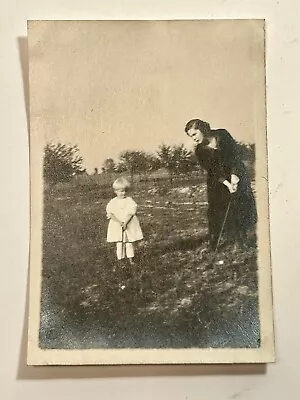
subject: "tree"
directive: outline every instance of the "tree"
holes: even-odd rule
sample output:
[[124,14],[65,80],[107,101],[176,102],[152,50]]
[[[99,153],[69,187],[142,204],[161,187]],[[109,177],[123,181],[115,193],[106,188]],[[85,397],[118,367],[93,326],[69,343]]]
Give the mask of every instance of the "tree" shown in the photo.
[[160,162],[161,166],[167,169],[169,173],[171,178],[173,174],[177,173],[186,173],[190,172],[196,168],[196,164],[191,152],[186,149],[183,145],[176,145],[172,146],[172,147],[168,145],[162,144],[159,148],[157,155]]
[[150,172],[157,170],[161,167],[161,164],[159,159],[156,154],[147,154],[146,157],[147,167],[147,171]]
[[253,143],[245,143],[239,142],[237,143],[242,159],[248,161],[252,163],[254,163],[255,159],[255,144]]
[[163,145],[160,145],[157,154],[160,164],[161,167],[166,168],[170,173],[172,169],[172,151],[171,146],[165,144],[161,144]]
[[111,158],[109,158],[105,160],[103,164],[102,171],[105,172],[115,172],[115,167],[116,169],[115,161]]
[[238,142],[237,145],[239,150],[240,156],[247,168],[249,173],[250,173],[251,179],[254,179],[255,175],[255,160],[256,156],[255,151],[255,144],[253,143],[247,144],[249,143],[244,143]]
[[117,173],[122,173],[126,171],[127,169],[127,167],[124,162],[120,161],[122,162],[118,162],[116,165],[115,170]]
[[185,145],[175,145],[171,150],[171,166],[172,172],[179,173],[188,173],[192,171],[195,167],[192,156],[191,152],[187,150],[184,146]]
[[51,184],[55,184],[61,182],[66,182],[70,180],[74,175],[78,173],[82,173],[82,163],[83,159],[79,154],[79,150],[77,145],[66,145],[59,143],[55,144],[47,144],[44,149],[43,175],[46,182]]
[[122,152],[119,157],[120,161],[119,167],[120,169],[124,168],[129,172],[131,177],[131,181],[133,182],[133,180],[134,174],[139,173],[145,173],[150,168],[149,165],[149,161],[150,159],[148,154],[142,151],[132,151],[128,150]]

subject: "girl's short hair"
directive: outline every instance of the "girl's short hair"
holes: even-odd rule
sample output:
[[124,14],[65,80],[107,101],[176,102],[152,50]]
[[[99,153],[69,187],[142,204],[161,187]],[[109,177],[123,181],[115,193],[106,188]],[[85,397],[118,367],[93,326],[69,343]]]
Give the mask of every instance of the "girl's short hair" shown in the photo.
[[195,129],[199,129],[204,135],[209,135],[210,131],[211,131],[210,124],[207,122],[203,121],[199,119],[192,119],[186,124],[185,128],[185,132],[188,133],[189,130],[193,128]]
[[126,179],[127,178],[122,177],[118,178],[114,181],[112,186],[114,190],[123,189],[129,189],[131,185],[130,186],[130,182]]

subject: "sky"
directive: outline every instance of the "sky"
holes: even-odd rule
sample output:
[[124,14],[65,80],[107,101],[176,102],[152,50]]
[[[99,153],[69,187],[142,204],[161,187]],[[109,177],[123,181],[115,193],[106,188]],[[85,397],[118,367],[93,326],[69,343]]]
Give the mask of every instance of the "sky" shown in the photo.
[[226,128],[238,141],[255,142],[257,135],[266,134],[262,129],[265,111],[264,33],[261,21],[220,21],[53,21],[32,23],[29,28],[30,83],[30,121],[41,136],[43,142],[78,144],[86,169],[91,172],[96,167],[100,169],[105,159],[111,157],[116,159],[122,150],[134,150],[155,151],[161,143],[193,145],[184,132],[185,123],[194,117],[208,121],[213,128]]

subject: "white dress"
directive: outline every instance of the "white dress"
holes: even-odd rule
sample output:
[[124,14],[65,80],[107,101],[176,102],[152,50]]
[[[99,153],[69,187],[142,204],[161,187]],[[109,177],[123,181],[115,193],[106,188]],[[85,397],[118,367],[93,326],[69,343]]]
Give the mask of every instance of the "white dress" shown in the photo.
[[[112,214],[119,220],[123,222],[127,219],[128,215],[134,215],[128,224],[124,234],[123,240],[126,242],[134,242],[143,239],[143,234],[140,225],[139,221],[135,214],[137,209],[137,205],[134,200],[130,197],[120,198],[116,197],[108,202],[106,209],[107,215]],[[107,242],[122,242],[122,228],[120,224],[112,219],[109,220],[107,235]]]

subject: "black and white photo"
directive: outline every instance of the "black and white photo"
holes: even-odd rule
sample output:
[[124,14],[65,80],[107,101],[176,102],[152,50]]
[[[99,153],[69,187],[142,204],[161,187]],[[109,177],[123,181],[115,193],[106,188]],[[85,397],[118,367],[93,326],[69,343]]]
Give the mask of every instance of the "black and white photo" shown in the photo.
[[30,299],[28,364],[115,364],[273,362],[274,356],[269,228],[265,78],[265,26],[263,20],[176,20],[170,21],[30,21],[28,25],[30,78],[30,142],[31,196]]

